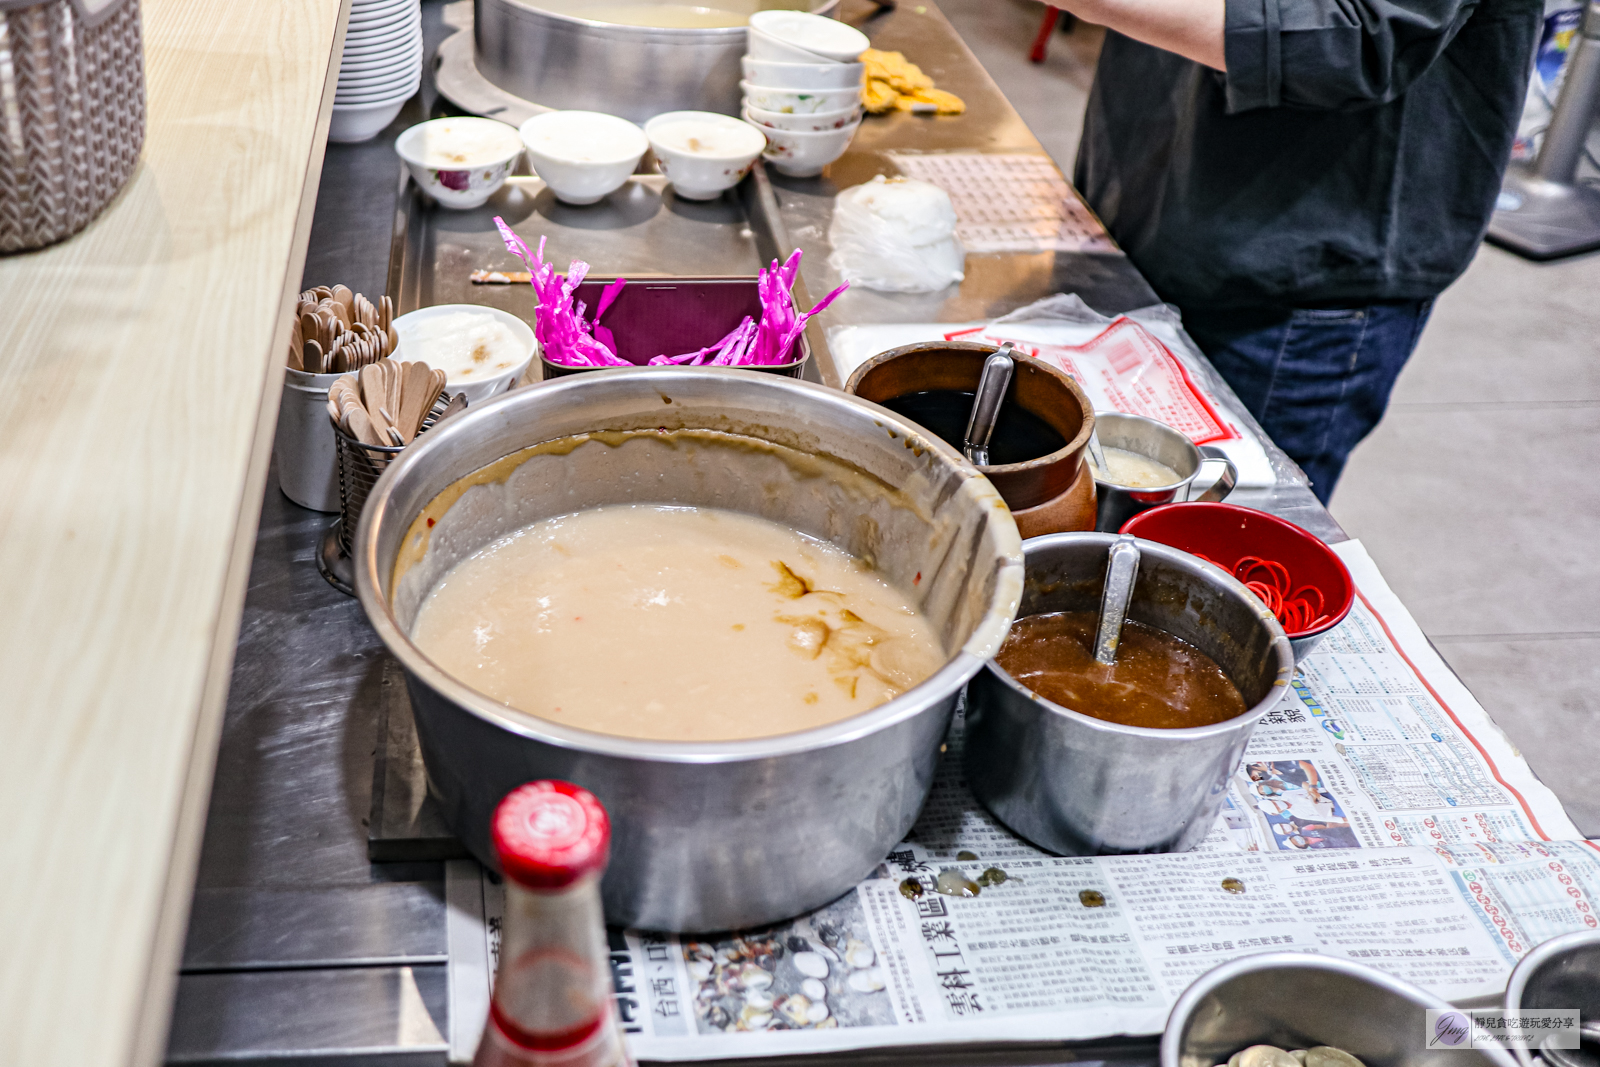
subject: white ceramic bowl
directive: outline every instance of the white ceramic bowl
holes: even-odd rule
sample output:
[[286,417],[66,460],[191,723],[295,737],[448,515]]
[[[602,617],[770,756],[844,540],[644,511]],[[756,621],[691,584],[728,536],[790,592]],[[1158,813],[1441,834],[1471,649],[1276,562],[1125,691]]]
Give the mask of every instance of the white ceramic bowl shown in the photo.
[[386,7],[374,9],[358,14],[352,13],[347,28],[347,35],[366,33],[397,22],[420,17],[420,4],[403,1]]
[[863,51],[871,47],[869,39],[858,30],[836,19],[794,10],[764,10],[750,15],[751,38],[760,35],[833,61],[844,63],[855,62]]
[[420,28],[420,18],[413,13],[401,13],[381,23],[375,23],[365,27],[351,27],[346,39],[352,48],[362,48],[376,43],[390,40]]
[[393,103],[403,103],[416,93],[420,85],[420,69],[405,79],[380,88],[352,90],[348,91],[336,90],[334,104],[344,106],[360,106]]
[[354,58],[362,58],[392,50],[422,37],[420,19],[410,22],[402,21],[371,34],[351,34],[347,36],[342,54],[342,61]]
[[353,0],[351,7],[350,18],[353,21],[367,20],[381,13],[390,12],[396,9],[407,7],[412,0]]
[[[469,209],[481,206],[503,183],[522,153],[523,147],[516,128],[496,120],[476,117],[448,117],[417,124],[404,131],[395,141],[395,150],[406,164],[418,186],[441,205],[455,209]],[[474,136],[484,142],[500,142],[497,148],[491,143],[482,143],[474,153],[458,161],[459,165],[439,167],[440,159],[425,156],[424,143],[432,138],[436,145],[453,133]]]
[[370,140],[390,124],[398,115],[410,94],[397,99],[363,104],[346,104],[336,101],[332,108],[328,137],[329,142],[344,143],[355,143]]
[[352,30],[346,40],[346,47],[340,58],[355,57],[380,49],[392,47],[395,43],[421,34],[421,23],[419,18],[407,16],[376,29],[369,34]]
[[347,40],[347,46],[341,56],[341,65],[346,60],[368,58],[400,48],[420,40],[422,36],[420,20],[410,20],[396,23],[386,28],[379,34],[358,37],[353,33]]
[[831,112],[812,114],[789,114],[759,109],[749,105],[747,100],[745,112],[748,119],[763,127],[787,131],[814,132],[837,130],[858,125],[862,117],[861,109],[857,106]]
[[[697,111],[667,112],[650,120],[644,128],[662,174],[668,178],[678,196],[696,200],[712,199],[741,181],[765,148],[766,140],[763,134],[746,122],[721,114]],[[705,132],[704,146],[692,151],[684,144],[683,127]]]
[[411,70],[348,81],[340,79],[336,91],[336,99],[342,102],[348,102],[352,97],[365,96],[369,97],[401,91],[405,86],[416,82],[418,71]]
[[395,54],[387,57],[370,60],[361,60],[354,63],[347,61],[341,65],[339,76],[340,84],[362,80],[408,68],[412,60],[412,56],[420,53],[419,46],[408,46]]
[[622,118],[598,112],[571,110],[546,112],[529,118],[519,129],[533,169],[559,199],[568,204],[580,205],[593,204],[625,184],[650,144],[640,127]]
[[443,304],[419,309],[396,318],[393,324],[399,339],[399,345],[393,358],[399,361],[427,361],[417,351],[408,351],[408,331],[420,322],[431,318],[463,311],[483,314],[497,319],[506,324],[525,349],[525,354],[512,366],[478,379],[447,379],[446,393],[464,393],[469,406],[475,406],[511,389],[522,376],[537,354],[538,346],[531,326],[517,316],[495,308],[472,304]]
[[347,36],[370,31],[374,28],[392,24],[406,19],[420,17],[420,8],[401,2],[357,13],[353,11],[347,27]]
[[796,62],[784,62],[759,59],[748,55],[741,60],[745,80],[753,85],[787,88],[791,90],[861,88],[866,66],[862,63]]
[[858,107],[861,100],[860,87],[835,89],[798,89],[761,86],[742,80],[740,86],[745,104],[750,108],[785,114],[817,114]]
[[420,69],[421,51],[420,47],[383,67],[350,73],[341,71],[336,84],[339,92],[370,92],[397,86],[415,77]]
[[[859,122],[843,128],[819,132],[790,131],[765,127],[761,129],[769,144],[762,156],[781,173],[796,177],[809,177],[819,175],[824,167],[838,158],[844,153],[860,124]],[[746,113],[747,121],[755,122]]]
[[835,62],[823,56],[759,31],[752,26],[747,34],[747,55],[752,58],[783,63],[808,65]]
[[382,46],[357,53],[348,51],[342,56],[339,70],[341,76],[351,72],[389,65],[407,56],[422,44],[422,35],[419,29],[395,38]]

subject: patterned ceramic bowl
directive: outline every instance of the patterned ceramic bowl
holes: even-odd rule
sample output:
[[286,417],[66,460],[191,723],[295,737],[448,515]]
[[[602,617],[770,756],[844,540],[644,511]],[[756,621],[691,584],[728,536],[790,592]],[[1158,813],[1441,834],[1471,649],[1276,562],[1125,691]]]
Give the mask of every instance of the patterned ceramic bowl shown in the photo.
[[671,182],[678,196],[696,200],[712,199],[742,181],[766,146],[765,136],[749,124],[726,115],[693,111],[679,111],[659,115],[646,124],[645,129],[661,172]]
[[769,144],[762,156],[781,173],[796,177],[818,176],[826,166],[843,155],[860,124],[859,120],[842,128],[823,131],[790,131],[763,126],[744,109],[745,120],[760,127]]
[[417,185],[440,204],[451,209],[469,209],[481,206],[499,189],[524,150],[516,128],[489,118],[452,117],[428,121],[409,128],[396,139],[395,150],[407,165]]

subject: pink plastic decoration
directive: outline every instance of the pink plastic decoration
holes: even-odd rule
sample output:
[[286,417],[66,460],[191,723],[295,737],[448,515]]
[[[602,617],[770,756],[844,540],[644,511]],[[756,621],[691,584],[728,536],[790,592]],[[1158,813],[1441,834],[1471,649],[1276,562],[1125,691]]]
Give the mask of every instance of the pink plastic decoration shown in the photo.
[[[627,283],[622,277],[603,289],[592,321],[585,321],[586,306],[572,297],[589,270],[589,264],[574,259],[564,279],[543,258],[545,242],[542,237],[537,251],[531,251],[499,216],[494,219],[508,250],[520,257],[528,268],[539,303],[535,311],[534,331],[547,360],[567,366],[632,366],[618,355],[614,335],[598,322]],[[837,287],[806,313],[797,312],[790,296],[803,252],[797,249],[781,267],[776,261],[758,273],[757,287],[762,310],[759,322],[748,316],[724,338],[704,348],[674,356],[659,355],[647,361],[650,365],[773,366],[791,362],[790,355],[808,320],[823,310],[848,287],[848,282]]]

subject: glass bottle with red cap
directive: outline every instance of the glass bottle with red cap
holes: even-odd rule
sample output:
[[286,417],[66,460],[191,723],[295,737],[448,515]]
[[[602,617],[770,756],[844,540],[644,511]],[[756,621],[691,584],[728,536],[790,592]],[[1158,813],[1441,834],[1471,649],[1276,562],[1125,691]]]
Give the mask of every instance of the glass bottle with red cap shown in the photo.
[[609,820],[599,801],[587,791],[563,781],[533,781],[505,796],[493,817],[492,836],[505,879],[505,898],[499,968],[486,1027],[473,1067],[633,1067],[613,1011],[599,880],[608,858]]

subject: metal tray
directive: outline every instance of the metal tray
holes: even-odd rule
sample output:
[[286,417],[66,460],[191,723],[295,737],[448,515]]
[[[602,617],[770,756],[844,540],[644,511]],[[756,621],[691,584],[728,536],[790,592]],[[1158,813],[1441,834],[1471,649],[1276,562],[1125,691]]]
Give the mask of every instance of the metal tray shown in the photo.
[[[561,203],[537,176],[514,176],[481,208],[463,211],[440,208],[403,172],[395,216],[386,289],[399,314],[436,304],[461,303],[494,307],[529,320],[536,300],[527,284],[475,284],[470,280],[473,270],[522,271],[524,265],[504,247],[493,220],[500,215],[532,249],[546,239],[545,259],[562,265],[579,258],[590,265],[592,276],[622,276],[639,280],[672,276],[725,276],[753,278],[763,266],[786,259],[794,250],[780,218],[777,201],[760,162],[740,185],[712,201],[678,199],[662,176],[636,174],[620,189],[595,205],[576,207]],[[836,387],[843,385],[820,326],[814,319],[804,334],[812,354],[804,377]],[[813,303],[801,278],[793,289],[797,306],[809,309]]]

